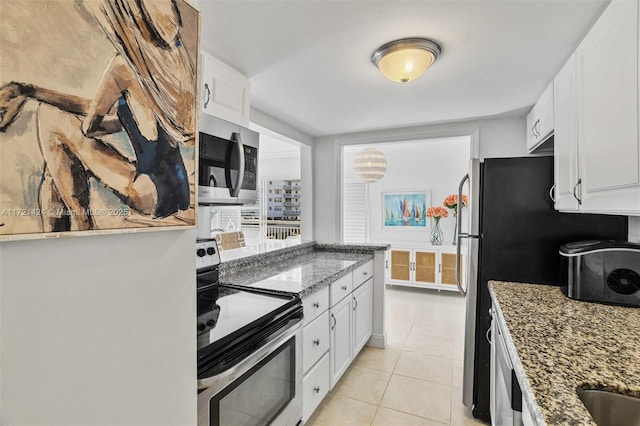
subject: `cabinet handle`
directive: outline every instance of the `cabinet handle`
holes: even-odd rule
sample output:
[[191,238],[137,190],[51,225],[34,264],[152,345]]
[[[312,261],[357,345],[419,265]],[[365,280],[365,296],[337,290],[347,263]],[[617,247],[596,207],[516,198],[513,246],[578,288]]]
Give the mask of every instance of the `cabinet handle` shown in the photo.
[[347,285],[343,286],[340,288],[344,291],[348,290],[347,289],[347,286],[345,286]]
[[205,83],[204,87],[206,95],[206,99],[204,103],[204,108],[206,108],[207,107],[211,97],[211,91],[210,91],[208,83]]
[[549,196],[550,198],[553,202],[555,205],[556,201],[555,194],[556,185],[555,182],[551,188],[550,188],[549,192]]
[[388,269],[389,269],[389,262],[387,259],[385,262],[385,268]]
[[334,322],[332,326],[331,325],[331,330],[334,330],[337,323],[337,321],[333,313],[332,312],[331,317],[332,317]]
[[314,341],[313,339],[313,344],[317,346],[319,346],[320,342],[320,340],[319,339],[315,339]]
[[358,305],[357,300],[354,296],[353,299],[353,300],[355,304],[353,308],[354,312],[355,311]]
[[540,119],[539,118],[536,122],[535,127],[537,135],[537,137],[540,137],[541,134],[539,130]]
[[485,336],[487,340],[491,345],[492,343],[492,339],[491,328],[489,328],[486,333]]
[[574,197],[578,202],[580,206],[582,202],[582,201],[580,197],[576,194],[576,191],[579,185],[581,191],[581,177],[577,182],[573,188],[573,193]]
[[320,306],[319,302],[314,302],[313,305],[314,308],[319,308]]
[[318,386],[314,387],[313,389],[315,393],[319,393],[320,391],[320,387]]
[[367,276],[368,274],[367,270],[366,272],[365,270],[363,273],[364,276]]

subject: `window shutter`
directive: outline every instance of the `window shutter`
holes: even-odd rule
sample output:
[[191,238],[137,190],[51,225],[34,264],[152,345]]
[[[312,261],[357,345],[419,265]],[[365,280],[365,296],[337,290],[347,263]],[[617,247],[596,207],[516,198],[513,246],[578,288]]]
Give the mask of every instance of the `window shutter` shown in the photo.
[[357,180],[349,181],[345,180],[343,188],[343,243],[364,243],[366,240],[365,204],[366,184]]

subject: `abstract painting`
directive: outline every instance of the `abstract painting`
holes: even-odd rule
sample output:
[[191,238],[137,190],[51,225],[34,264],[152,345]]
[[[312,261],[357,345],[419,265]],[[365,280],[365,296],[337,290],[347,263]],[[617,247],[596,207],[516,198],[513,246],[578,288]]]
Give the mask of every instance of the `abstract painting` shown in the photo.
[[0,240],[67,235],[125,232],[195,226],[195,145],[197,114],[197,81],[200,13],[185,0],[56,0],[42,1],[2,0],[0,29]]
[[415,228],[420,228],[427,229],[426,213],[427,207],[430,203],[430,192],[427,191],[423,192],[405,192],[383,193],[383,227],[398,229]]

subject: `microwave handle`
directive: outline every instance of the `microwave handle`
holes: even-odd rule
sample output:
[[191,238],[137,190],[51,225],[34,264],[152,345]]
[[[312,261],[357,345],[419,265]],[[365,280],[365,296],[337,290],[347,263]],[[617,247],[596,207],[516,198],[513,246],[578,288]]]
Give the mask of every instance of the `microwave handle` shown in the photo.
[[233,133],[232,138],[236,143],[235,146],[236,146],[239,163],[238,173],[236,183],[233,187],[231,191],[231,196],[236,197],[238,196],[243,183],[244,176],[245,172],[245,160],[244,147],[240,133]]

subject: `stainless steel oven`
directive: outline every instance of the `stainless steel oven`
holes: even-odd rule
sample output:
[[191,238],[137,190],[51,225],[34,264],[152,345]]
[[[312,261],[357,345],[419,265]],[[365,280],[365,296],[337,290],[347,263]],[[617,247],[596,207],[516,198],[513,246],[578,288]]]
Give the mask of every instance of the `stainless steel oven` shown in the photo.
[[302,344],[302,322],[298,321],[269,337],[268,342],[246,357],[235,366],[223,372],[199,379],[198,412],[198,425],[275,425],[292,426],[300,423],[302,415]]
[[198,241],[196,248],[198,270],[197,274],[198,404],[198,426],[275,425],[293,426],[302,422],[302,305],[299,297],[283,294],[275,294],[220,285],[218,281],[218,268],[219,260],[215,240]]

